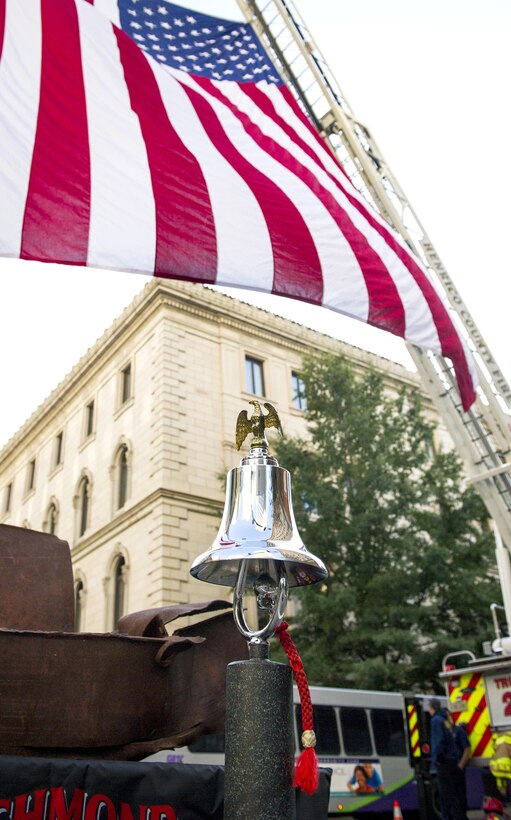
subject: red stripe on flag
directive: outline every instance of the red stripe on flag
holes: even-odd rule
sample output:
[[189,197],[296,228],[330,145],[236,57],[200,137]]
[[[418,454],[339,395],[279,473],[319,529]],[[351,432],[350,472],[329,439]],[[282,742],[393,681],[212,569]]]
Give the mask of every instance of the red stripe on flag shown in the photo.
[[0,58],[1,58],[3,46],[4,35],[5,27],[6,5],[6,0],[0,0]]
[[[405,312],[396,285],[379,256],[369,244],[366,237],[355,226],[350,218],[328,190],[322,187],[315,175],[288,152],[276,144],[274,140],[264,136],[260,130],[252,124],[248,117],[240,114],[247,131],[253,133],[259,143],[264,145],[266,151],[275,157],[287,168],[306,182],[309,187],[329,211],[348,242],[362,271],[368,292],[369,306],[367,322],[400,336],[405,334]],[[277,113],[267,96],[252,84],[240,84],[240,87],[266,115],[278,123],[293,141],[298,144],[317,164],[317,159],[309,146],[302,142],[288,125]]]
[[[465,352],[459,336],[447,310],[432,284],[411,255],[412,251],[405,250],[397,241],[392,232],[379,223],[371,214],[371,208],[364,205],[355,197],[351,195],[336,181],[339,188],[343,190],[354,207],[365,216],[369,223],[382,237],[405,266],[418,285],[428,304],[436,327],[443,355],[451,359],[454,367],[464,410],[468,409],[475,399],[476,395]],[[326,146],[317,132],[307,120],[287,87],[280,87],[281,92],[290,106],[298,117],[302,120],[323,150],[331,157]]]
[[40,100],[33,157],[22,231],[21,258],[85,265],[87,260],[90,202],[90,169],[86,106],[83,79],[78,21],[75,3],[70,0],[41,0],[42,46]]
[[[197,92],[183,84],[186,92],[212,143],[247,184],[255,197],[263,214],[269,232],[274,261],[273,293],[289,297],[297,297],[321,305],[323,290],[323,282],[319,257],[308,227],[297,208],[282,189],[247,160],[230,141],[217,115],[208,101]],[[212,95],[225,101],[208,79],[194,78]]]
[[194,156],[185,146],[169,121],[155,77],[143,53],[133,41],[114,27],[132,108],[139,118],[148,158],[156,211],[156,256],[154,273],[158,275],[207,282],[215,282],[217,269],[217,252],[215,226],[207,186],[201,169]]

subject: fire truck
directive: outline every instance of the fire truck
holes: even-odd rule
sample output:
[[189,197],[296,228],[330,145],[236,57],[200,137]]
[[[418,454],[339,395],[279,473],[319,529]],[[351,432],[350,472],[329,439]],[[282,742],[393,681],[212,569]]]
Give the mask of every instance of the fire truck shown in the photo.
[[[237,0],[246,20],[254,26],[270,57],[286,83],[354,184],[416,253],[426,267],[435,286],[450,304],[453,316],[475,358],[480,384],[477,400],[467,413],[463,411],[456,387],[451,364],[440,356],[423,352],[412,345],[408,348],[422,381],[464,464],[468,484],[474,485],[483,499],[494,523],[496,543],[496,558],[504,606],[493,605],[495,639],[486,646],[484,656],[478,659],[471,653],[454,653],[445,657],[441,674],[456,722],[467,724],[474,764],[484,767],[493,753],[494,732],[511,727],[511,448],[511,389],[462,298],[401,187],[387,164],[370,129],[356,117],[306,24],[291,0]],[[406,705],[409,719],[415,722],[413,697]],[[504,609],[506,629],[500,629],[498,613]],[[421,756],[420,745],[415,746],[415,763]]]
[[[493,642],[485,647],[488,654],[478,658],[470,651],[460,651],[449,654],[444,658],[440,678],[444,682],[451,712],[455,724],[464,724],[469,738],[471,751],[471,765],[487,770],[500,738],[507,743],[511,738],[511,637],[503,635],[497,617],[498,605],[494,604],[493,608],[496,637]],[[511,758],[504,768],[509,769],[502,780],[502,794],[506,794],[506,780],[511,780]],[[489,777],[484,784],[484,793],[494,793],[495,785]]]
[[[502,790],[492,773],[489,765],[494,756],[497,741],[501,739],[511,747],[511,637],[503,634],[507,629],[501,627],[497,613],[505,608],[493,603],[492,609],[496,638],[483,645],[484,654],[477,658],[471,650],[448,653],[444,658],[439,676],[445,687],[445,697],[441,702],[450,710],[455,725],[464,724],[470,744],[470,763],[467,769],[466,779],[468,808],[481,808],[485,797],[495,797],[506,803],[507,782],[511,783],[511,757],[507,764],[505,777],[500,783]],[[426,820],[441,815],[434,777],[431,773],[429,718],[426,699],[413,694],[403,696],[407,723],[408,749],[409,761],[413,771],[419,794],[420,816]]]

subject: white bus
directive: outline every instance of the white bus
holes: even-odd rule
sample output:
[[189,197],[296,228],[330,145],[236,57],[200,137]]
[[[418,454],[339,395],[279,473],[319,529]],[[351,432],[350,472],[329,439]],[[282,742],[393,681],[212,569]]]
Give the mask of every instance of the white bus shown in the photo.
[[[316,749],[320,766],[332,768],[332,774],[329,813],[335,816],[345,816],[358,811],[369,815],[384,812],[391,816],[394,800],[398,800],[402,811],[418,809],[418,794],[413,772],[409,762],[403,696],[398,693],[316,687],[311,686],[311,696],[314,708],[314,724],[317,737]],[[224,765],[224,738],[223,733],[202,736],[189,746],[154,755],[148,759],[167,762]],[[294,686],[294,727],[296,750],[298,756],[301,720],[299,696]]]

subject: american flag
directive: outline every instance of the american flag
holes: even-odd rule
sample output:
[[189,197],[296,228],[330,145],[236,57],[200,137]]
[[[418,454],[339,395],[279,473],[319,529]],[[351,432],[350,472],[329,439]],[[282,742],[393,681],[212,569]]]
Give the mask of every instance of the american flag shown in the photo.
[[189,10],[163,0],[119,0],[118,4],[120,25],[146,53],[150,54],[161,63],[187,72],[217,80],[225,79],[240,82],[254,82],[264,79],[271,83],[282,84],[282,81],[256,35],[251,25],[232,22]]
[[424,349],[443,354],[452,360],[465,410],[474,400],[477,381],[473,361],[448,311],[415,255],[360,195],[279,78],[251,26],[196,13],[161,0],[0,0],[0,256],[115,269],[265,291],[321,305],[397,334]]

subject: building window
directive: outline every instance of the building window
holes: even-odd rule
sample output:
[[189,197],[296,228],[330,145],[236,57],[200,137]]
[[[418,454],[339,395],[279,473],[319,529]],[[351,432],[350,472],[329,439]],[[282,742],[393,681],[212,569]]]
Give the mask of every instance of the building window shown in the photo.
[[32,459],[29,463],[27,468],[26,487],[26,493],[31,492],[35,487],[36,464],[36,460]]
[[127,364],[121,371],[120,378],[120,401],[121,405],[127,402],[131,398],[132,394],[132,373],[131,364]]
[[246,390],[251,393],[260,396],[264,396],[263,362],[252,357],[246,356],[245,359],[246,385]]
[[121,554],[115,562],[114,571],[114,584],[113,591],[114,595],[113,600],[113,625],[116,629],[119,620],[122,616],[124,612],[125,592],[125,583],[126,563],[124,558]]
[[305,392],[305,385],[302,377],[297,373],[293,371],[291,375],[293,396],[292,401],[292,406],[297,409],[304,411],[307,409],[307,402]]
[[58,511],[56,503],[52,501],[49,506],[47,512],[46,519],[43,526],[44,531],[52,534],[56,534],[58,517]]
[[85,438],[91,436],[94,431],[94,419],[95,403],[93,399],[86,405],[85,412],[85,423],[84,427],[85,433]]
[[54,457],[53,462],[54,468],[58,466],[62,463],[63,451],[63,432],[61,432],[55,437],[54,446]]
[[78,499],[78,534],[80,538],[85,532],[88,526],[90,506],[90,480],[87,476],[83,476],[79,484]]
[[123,436],[114,453],[110,468],[110,475],[112,483],[112,509],[114,512],[123,508],[126,504],[130,494],[131,476],[132,452],[129,444]]
[[75,584],[75,631],[78,632],[82,631],[83,627],[84,609],[85,588],[82,580],[78,579]]
[[5,486],[4,490],[3,503],[3,510],[2,510],[4,514],[9,513],[11,509],[12,495],[12,482]]
[[122,445],[119,452],[118,461],[118,496],[117,494],[118,509],[122,508],[125,504],[127,500],[128,490],[128,450],[127,445]]

